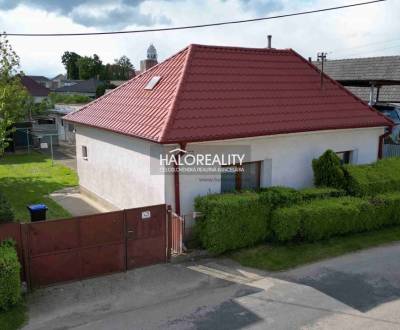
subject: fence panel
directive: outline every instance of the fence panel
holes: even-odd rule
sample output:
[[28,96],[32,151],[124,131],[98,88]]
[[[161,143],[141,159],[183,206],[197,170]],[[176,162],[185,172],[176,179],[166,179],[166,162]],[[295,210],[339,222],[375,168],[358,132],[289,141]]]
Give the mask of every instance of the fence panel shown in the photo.
[[400,157],[400,145],[396,144],[384,144],[383,147],[383,158],[398,157]]

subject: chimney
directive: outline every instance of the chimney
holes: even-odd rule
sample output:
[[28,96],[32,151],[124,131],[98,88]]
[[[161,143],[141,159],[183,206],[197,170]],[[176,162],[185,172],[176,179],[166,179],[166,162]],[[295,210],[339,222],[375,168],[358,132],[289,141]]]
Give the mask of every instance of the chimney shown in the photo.
[[272,47],[272,35],[268,35],[268,49],[271,49]]
[[308,57],[308,60],[311,64],[312,62],[312,57]]

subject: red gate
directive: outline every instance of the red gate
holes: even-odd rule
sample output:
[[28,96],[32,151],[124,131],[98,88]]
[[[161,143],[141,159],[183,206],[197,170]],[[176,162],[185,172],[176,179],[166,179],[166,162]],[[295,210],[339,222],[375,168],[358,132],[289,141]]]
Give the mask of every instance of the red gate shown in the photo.
[[71,281],[117,272],[121,272],[134,268],[168,261],[171,249],[171,240],[166,238],[171,236],[171,228],[166,224],[171,222],[170,212],[167,213],[166,205],[152,206],[99,214],[68,219],[21,224],[16,223],[0,225],[0,239],[11,238],[17,242],[18,251],[23,268],[23,275],[30,288],[62,282]]
[[127,269],[150,265],[157,263],[166,262],[168,257],[167,252],[166,209],[166,205],[158,205],[149,207],[126,210],[127,253]]

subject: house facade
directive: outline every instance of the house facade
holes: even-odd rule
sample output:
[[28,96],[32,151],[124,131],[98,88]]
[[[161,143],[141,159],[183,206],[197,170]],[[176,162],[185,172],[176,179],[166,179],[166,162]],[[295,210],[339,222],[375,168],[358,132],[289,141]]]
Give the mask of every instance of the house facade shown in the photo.
[[[393,124],[326,75],[321,87],[319,70],[292,50],[260,49],[192,45],[77,111],[66,116],[65,120],[75,123],[78,173],[82,190],[119,208],[136,207],[162,203],[170,204],[177,212],[189,219],[193,216],[195,196],[278,185],[298,188],[312,186],[313,178],[311,162],[328,148],[336,151],[343,161],[358,164],[376,161],[385,129]],[[198,164],[179,163],[172,166],[162,162],[169,155],[178,155],[185,159],[207,153],[214,155],[220,153],[229,154],[241,151],[245,157],[242,163],[221,162],[213,172],[195,171]]]

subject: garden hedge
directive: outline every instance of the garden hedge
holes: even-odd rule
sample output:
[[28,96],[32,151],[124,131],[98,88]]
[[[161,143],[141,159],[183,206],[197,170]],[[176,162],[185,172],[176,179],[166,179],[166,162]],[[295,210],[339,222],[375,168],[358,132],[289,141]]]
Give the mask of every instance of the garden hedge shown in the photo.
[[393,191],[400,191],[400,158],[396,157],[383,159],[371,164],[363,165],[341,165],[338,157],[333,151],[328,150],[319,158],[313,160],[312,165],[314,173],[314,182],[316,186],[323,186],[336,188],[340,188],[346,190],[348,194],[359,197],[376,195],[382,193]]
[[0,223],[8,222],[12,222],[14,219],[14,213],[8,201],[0,191]]
[[235,249],[250,246],[268,239],[272,239],[271,218],[272,211],[277,208],[293,205],[320,198],[326,198],[344,195],[343,191],[331,188],[313,188],[301,190],[297,190],[286,187],[273,187],[264,189],[257,192],[252,192],[221,194],[216,194],[197,197],[195,201],[195,210],[202,213],[203,217],[196,221],[194,232],[196,237],[207,250],[216,254]]
[[395,192],[380,195],[368,198],[346,197],[323,199],[288,207],[278,209],[273,212],[271,226],[275,236],[280,241],[298,240],[313,241],[329,238],[335,236],[378,229],[389,225],[400,224],[400,192]]
[[244,247],[251,246],[264,240],[268,234],[268,227],[266,221],[269,213],[269,209],[267,205],[262,203],[258,194],[247,192],[249,193],[235,194],[212,195],[204,198],[200,197],[195,200],[196,210],[203,213],[204,217],[196,222],[196,226],[195,231],[204,247],[212,253],[217,254]]
[[346,190],[351,194],[357,196],[364,196],[373,195],[393,191],[400,191],[400,158],[395,157],[380,160],[372,164],[366,165],[345,165],[344,170],[346,174]]
[[0,244],[0,311],[8,310],[8,309],[16,304],[20,301],[21,297],[20,265],[14,243],[8,240],[4,241]]

